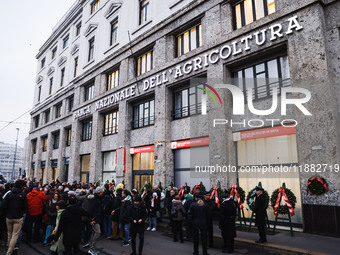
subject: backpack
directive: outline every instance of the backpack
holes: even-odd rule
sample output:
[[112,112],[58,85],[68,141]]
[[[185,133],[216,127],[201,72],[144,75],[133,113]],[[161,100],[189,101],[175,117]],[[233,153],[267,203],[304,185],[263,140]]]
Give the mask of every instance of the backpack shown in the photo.
[[178,212],[173,206],[170,212],[171,218],[177,218],[178,216]]

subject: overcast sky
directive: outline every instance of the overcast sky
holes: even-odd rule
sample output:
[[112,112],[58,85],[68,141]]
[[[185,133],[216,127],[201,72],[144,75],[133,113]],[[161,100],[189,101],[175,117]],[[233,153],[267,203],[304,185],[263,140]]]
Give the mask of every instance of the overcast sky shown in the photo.
[[18,145],[23,147],[25,138],[28,136],[30,119],[29,112],[15,122],[19,123],[12,124],[3,129],[7,125],[6,121],[12,121],[32,108],[33,104],[33,98],[36,75],[37,62],[35,57],[39,49],[52,33],[52,29],[72,5],[76,0],[19,0],[15,1],[7,1],[2,6],[0,18],[0,29],[1,33],[0,48],[1,52],[0,63],[0,87],[1,91],[0,98],[0,141],[8,143],[15,144],[16,137],[17,133],[16,128],[20,129],[19,134]]

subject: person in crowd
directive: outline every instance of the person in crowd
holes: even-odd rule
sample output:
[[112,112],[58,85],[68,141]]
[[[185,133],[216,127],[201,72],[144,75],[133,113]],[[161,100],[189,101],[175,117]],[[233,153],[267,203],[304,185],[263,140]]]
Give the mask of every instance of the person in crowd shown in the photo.
[[46,198],[44,193],[43,192],[39,190],[39,184],[35,182],[34,184],[33,182],[33,187],[32,191],[27,194],[28,209],[27,220],[27,239],[28,243],[32,241],[32,229],[34,224],[33,235],[33,242],[38,242],[39,240],[40,230],[43,216],[44,212],[44,203],[46,202]]
[[179,238],[181,243],[183,243],[183,231],[182,229],[183,225],[183,221],[185,217],[185,212],[186,214],[184,207],[182,203],[181,198],[179,195],[176,195],[172,202],[173,204],[171,214],[172,214],[173,226],[173,234],[174,236],[173,241],[176,242],[178,241],[177,237],[177,233],[179,233]]
[[234,239],[236,236],[236,229],[235,225],[236,211],[237,206],[234,200],[230,198],[230,194],[227,190],[226,192],[222,194],[222,201],[220,211],[219,227],[220,227],[224,243],[224,247],[222,250],[223,253],[233,253],[234,249]]
[[103,215],[102,206],[102,197],[104,192],[103,188],[99,187],[98,186],[95,190],[94,198],[90,200],[88,208],[88,212],[93,218],[92,223],[91,221],[92,229],[92,233],[90,243],[90,248],[89,253],[92,253],[97,254],[97,249],[95,248],[95,244],[98,239],[100,236],[101,232],[100,225],[102,222],[102,213]]
[[[212,216],[214,209],[215,211],[216,205],[214,201],[210,199],[211,195],[211,192],[207,191],[204,193],[204,197],[205,201],[208,205],[210,210],[210,213]],[[208,239],[209,247],[212,248],[213,248],[213,221],[212,217],[211,217],[208,222]]]
[[169,196],[165,199],[167,199],[167,208],[169,216],[169,226],[172,227],[173,227],[172,219],[171,215],[170,211],[171,212],[172,205],[172,201],[175,197],[176,194],[174,189],[172,188],[169,184],[169,188],[171,187],[171,191],[169,192]]
[[27,209],[28,208],[26,195],[23,191],[23,189],[26,185],[25,181],[21,180],[17,180],[14,185],[13,189],[5,196],[2,207],[4,213],[6,217],[6,221],[8,233],[8,249],[6,255],[11,255],[17,242],[18,236],[22,226],[23,222],[23,216]]
[[266,234],[265,229],[266,219],[265,221],[266,215],[266,199],[264,195],[263,194],[264,189],[262,187],[258,186],[256,188],[256,192],[255,207],[254,211],[256,215],[255,222],[255,224],[258,228],[260,239],[255,243],[263,243],[267,242]]
[[105,184],[104,187],[104,192],[102,198],[102,213],[103,231],[103,236],[106,238],[110,238],[112,234],[112,220],[111,213],[113,209],[113,206],[114,202],[112,193],[110,190],[109,184]]
[[60,198],[59,194],[56,192],[55,192],[52,198],[48,201],[47,200],[46,207],[47,220],[46,223],[47,227],[46,228],[46,232],[45,236],[44,245],[47,245],[47,236],[48,238],[51,234],[54,228],[56,223],[57,211],[56,205]]
[[152,196],[147,196],[146,206],[148,211],[148,225],[149,223],[147,230],[156,231],[157,227],[157,219],[156,221],[157,211],[161,210],[160,209],[160,201],[156,192],[152,193]]
[[137,233],[139,236],[139,242],[138,255],[142,255],[144,240],[145,225],[145,221],[147,217],[147,213],[146,209],[143,204],[140,196],[136,195],[133,201],[133,206],[129,207],[128,218],[129,219],[131,226],[131,237],[132,251],[131,255],[137,255],[136,250],[136,241]]
[[[1,207],[0,210],[0,236],[1,244],[5,245],[6,241],[7,232],[6,221],[6,216]],[[2,203],[5,197],[5,196],[10,190],[12,188],[10,183],[5,183],[7,184],[1,185],[0,202]]]
[[207,234],[208,222],[211,218],[211,212],[208,205],[207,204],[204,200],[204,198],[202,194],[196,192],[195,197],[195,202],[192,203],[189,209],[189,216],[192,220],[193,224],[193,228],[194,250],[194,255],[198,255],[199,253],[199,232],[201,235],[202,245],[203,251],[203,255],[208,255],[207,250]]
[[[92,227],[90,224],[91,220],[92,221],[91,217],[86,216],[82,216],[82,224],[81,228],[82,228],[81,234],[83,241],[82,247],[84,248],[88,248],[90,246],[89,243],[91,237],[92,231]],[[76,196],[77,200],[77,204],[85,211],[88,212],[88,209],[89,201],[94,198],[94,195],[92,194],[92,190],[87,192],[86,190],[82,190]]]
[[162,222],[163,220],[164,215],[165,211],[165,195],[163,190],[162,187],[159,187],[160,193],[160,197],[159,195],[160,201],[160,215],[159,222]]
[[[63,232],[63,243],[65,247],[65,255],[71,255],[79,253],[79,246],[81,239],[81,216],[91,216],[87,212],[77,205],[77,200],[75,196],[70,196],[68,199],[68,205],[65,209],[61,214],[59,223],[56,235],[53,236],[55,243],[59,238]],[[91,222],[93,224],[95,223]]]
[[114,201],[113,208],[112,213],[111,211],[112,219],[112,223],[113,221],[112,228],[112,240],[123,239],[123,232],[120,230],[119,225],[119,220],[120,212],[122,197],[122,191],[124,191],[120,188],[121,189],[117,189],[116,193],[116,197]]
[[127,247],[125,246],[129,246],[130,233],[129,232],[129,222],[128,213],[130,206],[131,208],[132,202],[131,194],[128,190],[124,190],[122,193],[122,199],[123,199],[120,210],[119,220],[120,224],[120,228],[124,233],[124,240],[122,246]]
[[[188,190],[184,190],[184,199],[185,197],[184,203],[185,215],[188,215],[189,213],[189,208],[193,201],[194,203],[193,197],[189,192]],[[188,217],[186,217],[185,221],[186,235],[184,238],[184,240],[188,240],[192,238],[192,222],[190,218]]]
[[[54,241],[50,248],[51,254],[52,255],[58,255],[59,252],[65,252],[65,248],[63,242],[63,232],[56,241]],[[66,207],[66,202],[62,200],[60,200],[56,203],[57,215],[55,225],[55,227],[52,233],[53,234],[55,235],[58,229],[61,215],[64,210]]]

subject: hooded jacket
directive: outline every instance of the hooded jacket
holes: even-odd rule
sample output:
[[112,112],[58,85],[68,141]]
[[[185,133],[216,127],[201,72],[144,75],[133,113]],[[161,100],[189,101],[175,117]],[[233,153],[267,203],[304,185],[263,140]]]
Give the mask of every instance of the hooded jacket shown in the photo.
[[44,208],[44,204],[46,201],[47,200],[43,192],[38,190],[34,188],[32,191],[27,194],[28,212],[29,215],[41,215],[43,212]]
[[24,213],[26,213],[27,209],[27,202],[26,195],[18,188],[14,187],[11,192],[8,193],[5,198],[3,202],[3,207],[5,212],[6,218],[11,219],[17,219],[22,218]]
[[172,199],[173,209],[175,209],[177,212],[177,216],[176,218],[172,218],[173,221],[182,221],[184,219],[186,212],[183,205],[181,201],[179,200],[174,199],[173,201]]

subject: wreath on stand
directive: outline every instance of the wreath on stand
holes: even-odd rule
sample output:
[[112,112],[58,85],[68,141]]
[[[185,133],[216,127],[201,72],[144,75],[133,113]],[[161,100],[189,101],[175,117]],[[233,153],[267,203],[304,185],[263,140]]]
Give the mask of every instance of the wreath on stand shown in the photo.
[[[253,188],[248,194],[246,200],[248,206],[247,209],[247,210],[251,209],[250,210],[254,211],[255,207],[256,188]],[[264,197],[265,195],[266,203],[266,209],[268,208],[269,204],[269,200],[270,198],[268,193],[265,189],[263,192]]]
[[[286,188],[283,189],[287,197],[289,202],[291,205],[294,210],[295,208],[296,201],[296,197],[294,194],[290,189]],[[282,189],[280,188],[275,190],[274,190],[270,199],[271,205],[274,208],[276,204],[279,194]],[[277,213],[280,214],[287,214],[290,212],[288,207],[285,203],[285,205],[282,205],[280,204],[277,209]]]
[[[230,197],[233,197],[234,194],[237,199],[237,202],[239,206],[239,207],[242,211],[243,207],[243,204],[245,200],[245,192],[241,187],[237,185],[233,185],[232,188],[229,188]],[[234,192],[235,188],[236,186],[236,192]]]
[[205,191],[206,193],[206,189],[203,183],[201,182],[199,183],[197,183],[193,188],[191,192],[193,195],[196,193],[196,188],[200,187],[198,188],[200,188],[200,193],[203,194],[204,194]]
[[307,188],[307,194],[308,196],[309,192],[313,195],[321,195],[327,192],[328,192],[328,185],[325,179],[321,177],[317,176],[315,176],[308,179]]

